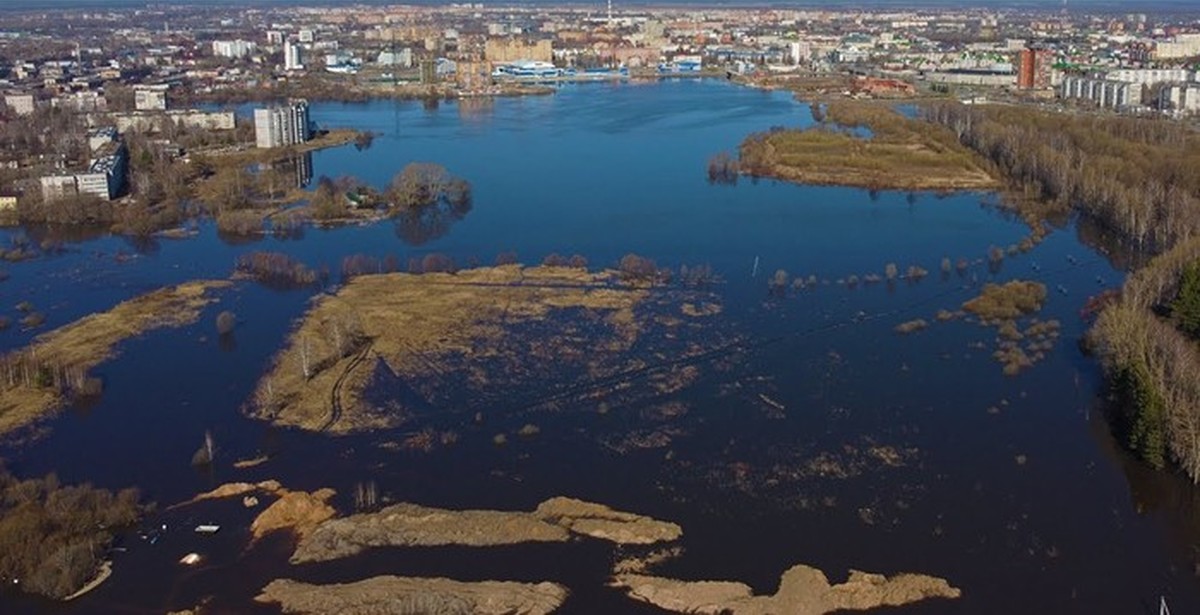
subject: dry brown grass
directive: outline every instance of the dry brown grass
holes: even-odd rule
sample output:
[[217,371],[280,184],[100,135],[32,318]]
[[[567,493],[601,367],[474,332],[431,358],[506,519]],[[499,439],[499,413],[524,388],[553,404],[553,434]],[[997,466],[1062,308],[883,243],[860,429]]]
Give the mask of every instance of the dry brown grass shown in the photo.
[[[253,415],[279,423],[314,430],[327,429],[336,433],[393,426],[393,418],[375,412],[360,400],[378,361],[396,375],[412,375],[440,369],[439,362],[445,357],[465,357],[472,366],[501,354],[496,343],[515,325],[537,321],[558,310],[581,309],[604,330],[596,352],[628,349],[638,337],[640,325],[633,308],[649,295],[648,289],[632,287],[619,282],[614,272],[593,273],[574,268],[507,265],[458,272],[415,275],[400,273],[357,276],[333,296],[324,296],[310,309],[260,383],[251,407]],[[553,342],[535,340],[523,349],[527,358],[553,360],[556,351]],[[570,331],[562,331],[560,336],[567,341],[574,339]],[[487,378],[469,373],[463,377]]]
[[977,316],[985,323],[1013,320],[1039,311],[1046,298],[1047,291],[1045,285],[1037,282],[1015,280],[1000,285],[988,283],[984,286],[980,295],[962,304],[963,310]]
[[69,387],[61,383],[49,384],[27,376],[28,371],[53,373],[55,379],[72,374],[82,381],[89,370],[117,354],[116,347],[121,341],[158,328],[182,326],[196,321],[203,307],[214,300],[211,291],[231,285],[229,281],[201,280],[165,288],[125,301],[106,312],[96,313],[37,337],[29,347],[6,355],[0,363],[0,433],[6,433],[35,421],[56,410],[68,401]]
[[741,146],[741,165],[744,172],[806,184],[850,186],[877,189],[904,190],[992,190],[999,186],[981,158],[960,144],[949,129],[923,121],[907,119],[890,109],[875,104],[841,101],[830,105],[829,116],[832,121],[848,126],[866,127],[872,131],[871,138],[863,138],[824,126],[801,130],[796,129],[775,131],[751,136]]
[[258,162],[270,162],[293,155],[339,146],[354,142],[360,133],[353,129],[333,129],[304,143],[286,147],[274,148],[251,148],[206,153],[207,160],[216,166],[228,165],[233,166],[243,166]]

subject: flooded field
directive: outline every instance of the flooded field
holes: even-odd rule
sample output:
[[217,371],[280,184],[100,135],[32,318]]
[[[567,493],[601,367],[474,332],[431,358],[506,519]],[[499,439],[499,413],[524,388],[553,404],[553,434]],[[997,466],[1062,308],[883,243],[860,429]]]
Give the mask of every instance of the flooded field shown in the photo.
[[[1086,298],[1121,283],[1128,260],[1085,220],[1064,221],[1039,243],[1018,248],[1031,231],[997,207],[995,195],[880,192],[744,180],[733,186],[707,183],[705,161],[753,132],[812,123],[808,104],[716,81],[566,86],[553,96],[441,103],[313,104],[318,124],[379,132],[369,150],[346,146],[311,154],[312,176],[354,175],[379,189],[409,161],[435,162],[473,184],[469,210],[303,232],[299,238],[233,242],[202,221],[193,237],[135,242],[112,236],[68,236],[55,229],[0,229],[0,242],[57,245],[26,261],[1,264],[0,313],[15,324],[0,333],[0,351],[24,349],[40,335],[170,284],[230,278],[237,258],[255,251],[277,251],[329,275],[329,283],[287,289],[238,278],[196,308],[199,316],[117,341],[109,359],[88,369],[103,391],[68,405],[51,418],[7,434],[0,452],[13,474],[138,489],[159,506],[137,530],[121,537],[108,581],[67,604],[0,593],[3,612],[154,613],[208,605],[218,612],[272,612],[318,585],[363,582],[362,593],[430,588],[425,578],[443,577],[569,613],[662,613],[678,582],[722,581],[720,598],[757,613],[793,590],[814,597],[814,613],[902,580],[920,579],[914,601],[871,603],[902,613],[1153,612],[1164,595],[1175,613],[1200,612],[1197,494],[1187,481],[1141,467],[1117,447],[1103,419],[1105,393],[1098,366],[1080,350]],[[336,523],[370,520],[380,510],[501,511],[525,524],[543,502],[562,496],[677,526],[681,534],[655,544],[629,544],[537,526],[563,539],[485,545],[369,536],[355,553],[291,563],[298,544],[285,531],[255,538],[252,525],[281,495],[268,489],[172,507],[225,483],[268,481],[303,494],[327,488]],[[384,273],[343,280],[342,262],[355,254],[397,264],[432,256],[452,260],[461,273]],[[632,281],[617,272],[631,252],[654,264],[655,275]],[[216,445],[211,468],[189,463],[208,432]],[[550,254],[580,255],[575,268],[537,268]],[[220,335],[215,320],[223,310],[237,314],[233,332]],[[324,351],[326,377],[305,362]],[[37,327],[18,323],[32,311],[45,317]],[[197,524],[220,525],[212,536],[194,533]],[[194,567],[177,563],[189,552],[202,557]],[[436,594],[454,595],[462,586],[436,585]],[[505,252],[527,267],[499,266]]]

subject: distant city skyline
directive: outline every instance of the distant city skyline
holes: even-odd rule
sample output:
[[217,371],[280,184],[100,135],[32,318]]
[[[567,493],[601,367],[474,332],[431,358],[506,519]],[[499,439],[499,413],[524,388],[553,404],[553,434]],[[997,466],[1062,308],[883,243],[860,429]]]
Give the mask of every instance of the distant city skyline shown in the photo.
[[[720,5],[788,9],[808,9],[825,7],[843,9],[864,8],[906,9],[941,8],[1014,8],[1059,11],[1064,3],[1060,0],[801,0],[793,2],[780,2],[768,0],[632,0],[614,2],[614,8],[629,7],[681,6],[711,7]],[[293,0],[14,0],[5,4],[0,10],[72,9],[129,8],[171,5],[180,6],[214,6],[225,8],[275,6],[286,7],[298,6],[409,5],[468,4],[472,2],[443,0],[314,0],[297,2]],[[1167,10],[1194,9],[1199,12],[1195,0],[1153,0],[1132,5],[1129,1],[1113,0],[1068,0],[1067,6],[1093,10],[1109,10],[1121,12],[1151,12]],[[549,5],[596,6],[599,10],[605,7],[604,0],[525,0],[503,1],[483,0],[475,3],[492,6]]]

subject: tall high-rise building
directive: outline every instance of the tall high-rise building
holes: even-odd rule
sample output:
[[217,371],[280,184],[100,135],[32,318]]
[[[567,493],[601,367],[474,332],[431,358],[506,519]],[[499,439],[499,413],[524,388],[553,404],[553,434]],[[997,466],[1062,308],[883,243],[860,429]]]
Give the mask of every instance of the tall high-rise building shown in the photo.
[[284,43],[284,68],[288,71],[295,71],[304,70],[300,46],[289,41]]
[[1052,50],[1040,47],[1028,47],[1020,51],[1018,67],[1018,89],[1043,89],[1051,87],[1051,69],[1055,55]]
[[255,110],[254,115],[256,138],[256,147],[263,148],[290,146],[308,141],[311,133],[308,104],[306,100],[294,100],[285,105]]

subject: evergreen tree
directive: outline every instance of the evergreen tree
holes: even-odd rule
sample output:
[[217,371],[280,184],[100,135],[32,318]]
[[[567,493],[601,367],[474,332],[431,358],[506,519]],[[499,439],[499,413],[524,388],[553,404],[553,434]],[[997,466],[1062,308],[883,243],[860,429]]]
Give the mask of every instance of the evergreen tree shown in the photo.
[[1136,453],[1145,461],[1157,469],[1163,468],[1166,460],[1165,425],[1165,409],[1162,397],[1154,388],[1144,365],[1140,364],[1126,371],[1123,378],[1132,406],[1132,416],[1130,420],[1128,439],[1129,448]]
[[1193,337],[1200,337],[1200,263],[1193,263],[1185,268],[1182,272],[1178,294],[1171,306],[1172,312],[1177,320],[1179,328]]

